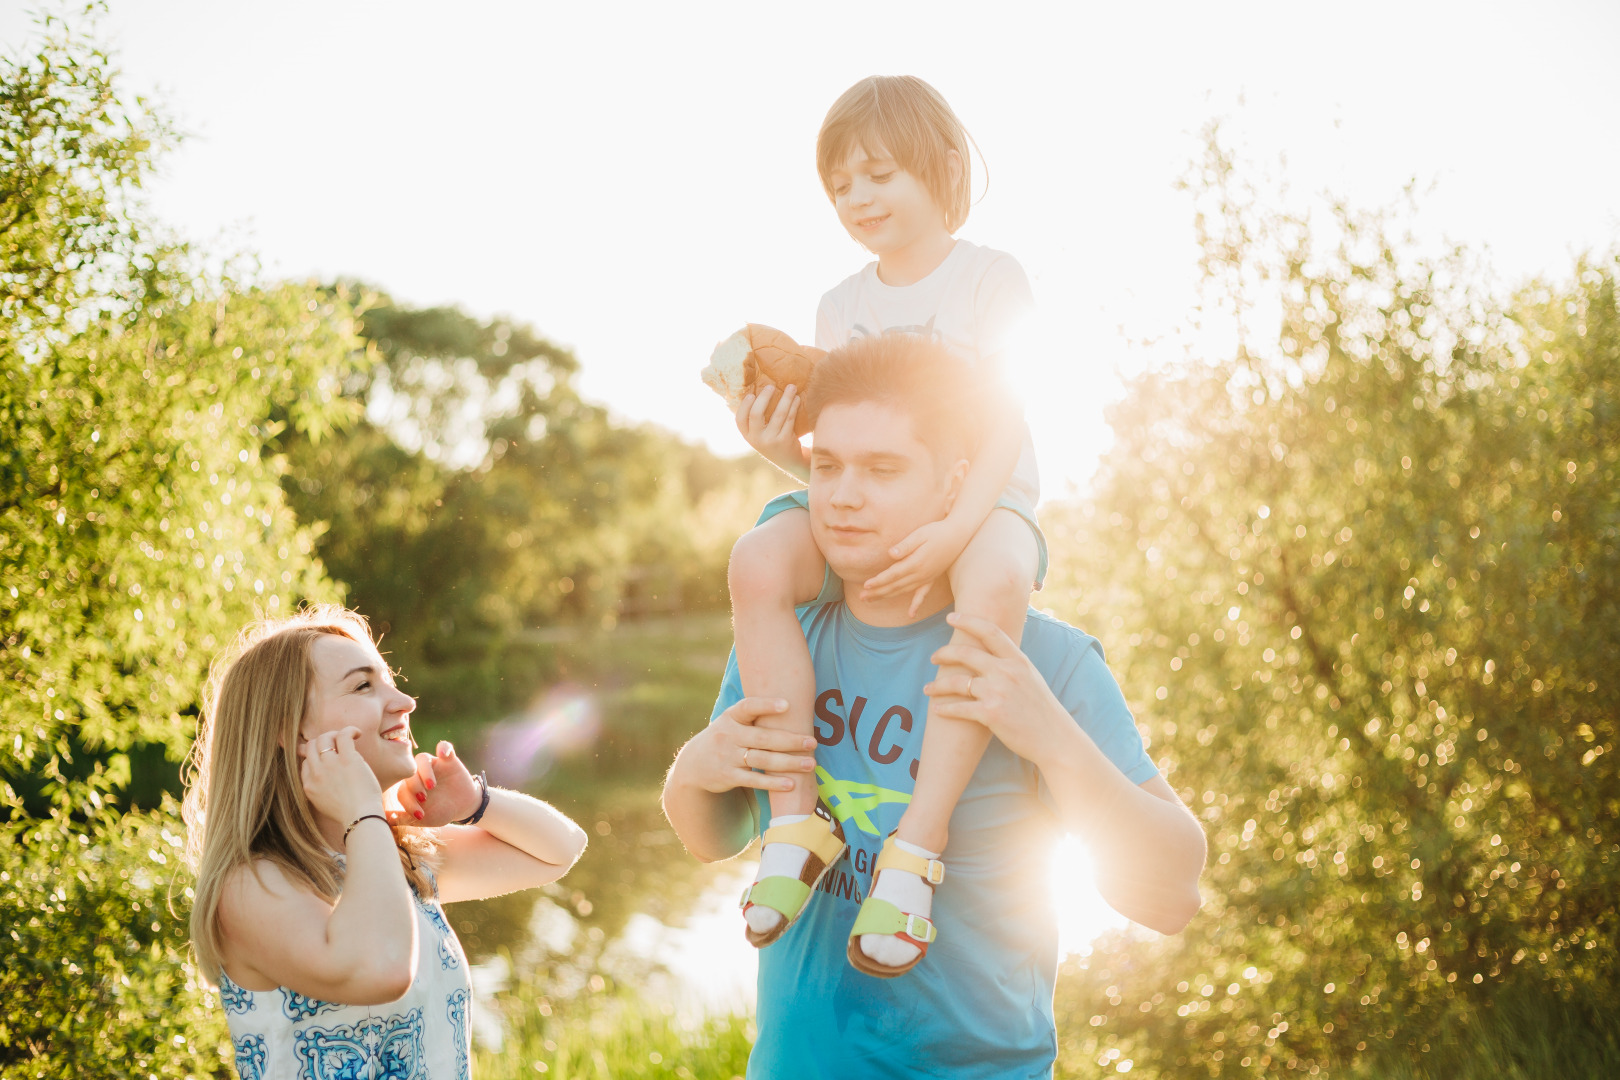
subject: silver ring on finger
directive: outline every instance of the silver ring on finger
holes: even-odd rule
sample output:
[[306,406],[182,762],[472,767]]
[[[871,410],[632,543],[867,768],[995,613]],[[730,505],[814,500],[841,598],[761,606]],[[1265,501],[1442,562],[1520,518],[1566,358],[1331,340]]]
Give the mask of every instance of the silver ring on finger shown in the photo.
[[335,746],[330,747],[326,747],[319,750],[318,753],[335,752]]
[[742,764],[745,769],[753,769],[749,762],[749,756],[750,748],[743,748]]
[[978,696],[974,690],[974,686],[977,676],[970,677],[967,688],[967,696],[972,699],[978,700]]

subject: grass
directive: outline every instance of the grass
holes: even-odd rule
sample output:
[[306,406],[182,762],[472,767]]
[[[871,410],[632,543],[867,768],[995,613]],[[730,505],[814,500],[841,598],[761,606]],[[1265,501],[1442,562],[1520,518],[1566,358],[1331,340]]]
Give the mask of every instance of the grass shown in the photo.
[[530,982],[497,995],[494,1004],[506,1021],[506,1035],[499,1050],[475,1045],[474,1075],[483,1080],[615,1080],[627,1077],[678,1077],[684,1080],[729,1080],[744,1077],[755,1031],[751,1019],[730,1014],[689,1021],[630,996],[581,995],[555,1004]]

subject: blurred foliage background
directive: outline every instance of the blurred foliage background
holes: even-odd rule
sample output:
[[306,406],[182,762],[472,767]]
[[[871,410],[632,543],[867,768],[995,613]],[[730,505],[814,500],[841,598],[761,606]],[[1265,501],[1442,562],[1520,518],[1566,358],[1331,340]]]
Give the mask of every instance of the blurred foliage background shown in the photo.
[[[1210,831],[1205,912],[1177,939],[1114,936],[1067,963],[1059,987],[1059,1075],[1599,1076],[1620,1073],[1620,980],[1615,957],[1620,841],[1615,748],[1620,635],[1620,312],[1613,255],[1580,259],[1566,277],[1501,291],[1465,251],[1428,254],[1393,213],[1296,209],[1235,167],[1214,132],[1188,179],[1209,287],[1203,318],[1242,328],[1231,356],[1199,356],[1134,379],[1110,417],[1117,438],[1088,499],[1043,507],[1055,568],[1040,603],[1101,636],[1161,764]],[[144,102],[124,96],[108,56],[75,28],[46,18],[33,53],[0,63],[0,867],[0,1077],[230,1075],[220,1012],[187,963],[174,796],[208,660],[240,624],[311,599],[345,599],[370,617],[427,716],[462,731],[511,715],[561,678],[618,679],[607,735],[573,782],[657,774],[698,723],[719,672],[709,628],[661,630],[694,612],[723,620],[725,553],[782,479],[758,461],[727,461],[578,397],[575,357],[517,321],[402,305],[366,282],[268,283],[169,237],[141,206],[140,185],[173,133]],[[638,1074],[732,1075],[747,1044],[746,1025],[728,1020],[685,1034],[633,1004],[553,1017],[544,984],[526,976],[501,997],[513,1034],[482,1075],[526,1075],[529,1060]]]

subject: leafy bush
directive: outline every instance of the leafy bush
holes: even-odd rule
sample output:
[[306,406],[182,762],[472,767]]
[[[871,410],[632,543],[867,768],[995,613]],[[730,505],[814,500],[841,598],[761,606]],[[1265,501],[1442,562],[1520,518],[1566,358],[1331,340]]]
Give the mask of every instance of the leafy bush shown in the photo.
[[176,879],[181,843],[172,806],[152,814],[101,812],[77,826],[59,819],[4,826],[0,844],[0,924],[8,938],[0,971],[0,1077],[13,1080],[78,1076],[146,1080],[151,1077],[234,1077],[229,1041],[218,999],[198,986],[189,958],[185,924],[169,912],[170,886]]
[[[1522,1075],[1559,1075],[1557,1057],[1619,1069],[1620,785],[1615,756],[1620,682],[1620,324],[1614,259],[1583,260],[1567,283],[1532,285],[1507,304],[1493,298],[1462,254],[1423,258],[1381,218],[1338,210],[1313,230],[1306,216],[1258,208],[1213,142],[1200,204],[1206,263],[1230,314],[1248,318],[1250,334],[1233,357],[1193,362],[1139,379],[1111,417],[1117,436],[1092,502],[1048,517],[1062,552],[1054,583],[1060,608],[1083,623],[1096,620],[1155,752],[1211,835],[1205,911],[1185,934],[1155,949],[1103,947],[1064,982],[1066,1059],[1120,1062],[1160,1077],[1329,1070],[1348,1075],[1461,1075],[1457,1062],[1521,1056]],[[1275,335],[1253,329],[1268,298],[1281,312]]]
[[219,1021],[185,963],[185,899],[168,906],[180,828],[172,804],[119,814],[133,780],[130,754],[144,750],[172,773],[192,738],[199,689],[212,653],[257,612],[286,612],[303,597],[336,598],[312,553],[312,532],[298,524],[282,501],[275,439],[290,428],[317,435],[343,419],[349,406],[334,394],[335,380],[358,359],[347,300],[306,286],[257,287],[200,271],[184,248],[152,241],[136,195],[164,128],[135,102],[121,100],[107,56],[49,19],[39,51],[0,66],[0,424],[0,884],[0,909],[0,1075],[10,1077],[223,1075]]

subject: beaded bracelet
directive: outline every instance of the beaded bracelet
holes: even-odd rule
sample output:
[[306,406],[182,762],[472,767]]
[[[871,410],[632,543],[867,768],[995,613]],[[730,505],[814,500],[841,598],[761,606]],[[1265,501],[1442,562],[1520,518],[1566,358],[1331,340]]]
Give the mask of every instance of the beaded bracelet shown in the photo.
[[347,837],[360,822],[369,819],[376,819],[382,821],[387,825],[387,820],[383,815],[375,813],[368,813],[357,818],[349,824],[343,835],[343,842],[346,846]]
[[481,801],[476,811],[471,815],[454,823],[460,825],[476,825],[484,815],[490,802],[490,795],[485,772],[481,771],[475,778],[481,790]]

